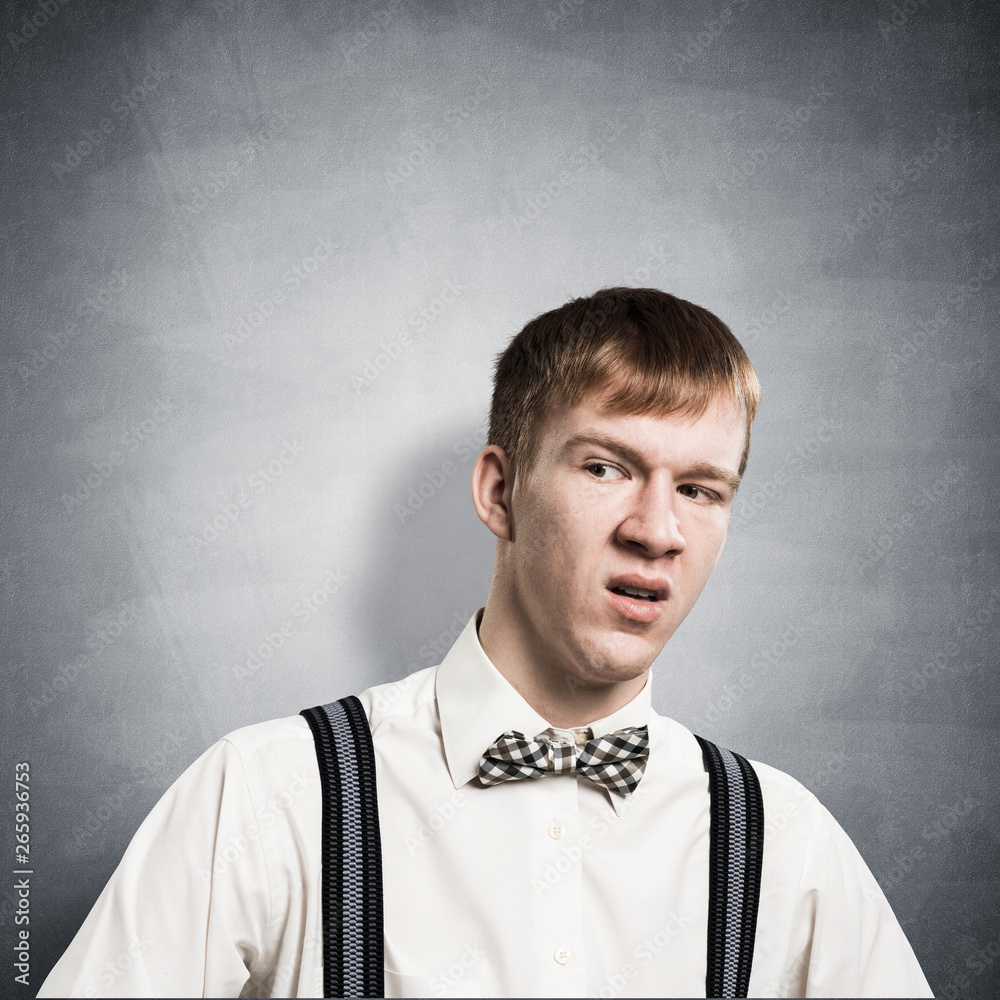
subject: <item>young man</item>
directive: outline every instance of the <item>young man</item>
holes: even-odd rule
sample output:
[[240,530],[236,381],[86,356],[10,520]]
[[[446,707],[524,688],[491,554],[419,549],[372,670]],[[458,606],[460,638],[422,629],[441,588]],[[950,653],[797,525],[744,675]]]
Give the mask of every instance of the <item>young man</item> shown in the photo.
[[[691,732],[650,708],[650,666],[697,599],[722,552],[734,496],[745,467],[759,388],[752,366],[728,327],[706,310],[653,289],[608,289],[529,322],[498,360],[488,443],[472,471],[473,503],[498,543],[489,597],[440,665],[360,695],[374,741],[384,880],[384,963],[386,996],[705,996],[710,810],[705,757]],[[312,733],[301,716],[245,728],[224,738],[190,767],[152,810],[73,943],[47,980],[39,996],[317,996],[322,991],[321,790]],[[763,764],[753,764],[762,788],[766,832],[749,996],[932,996],[888,903],[848,837],[815,798],[792,778]],[[606,780],[581,765],[603,736],[640,749]],[[512,745],[535,749],[538,768],[509,763]]]

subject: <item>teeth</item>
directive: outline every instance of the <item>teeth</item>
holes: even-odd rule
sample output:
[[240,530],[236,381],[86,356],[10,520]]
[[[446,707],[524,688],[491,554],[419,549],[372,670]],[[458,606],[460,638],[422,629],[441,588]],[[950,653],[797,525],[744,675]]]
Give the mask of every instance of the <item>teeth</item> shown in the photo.
[[637,588],[623,587],[625,586],[616,588],[628,595],[648,599],[654,599],[656,595],[653,591],[642,590]]

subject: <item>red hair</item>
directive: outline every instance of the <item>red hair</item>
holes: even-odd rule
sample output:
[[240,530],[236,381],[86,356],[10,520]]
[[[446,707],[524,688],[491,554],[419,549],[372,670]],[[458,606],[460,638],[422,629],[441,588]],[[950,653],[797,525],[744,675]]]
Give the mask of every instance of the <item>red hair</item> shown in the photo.
[[619,413],[664,415],[682,412],[699,417],[717,397],[729,398],[745,416],[746,436],[739,472],[742,476],[748,460],[751,424],[760,400],[760,384],[745,351],[727,326],[709,310],[654,288],[605,288],[588,297],[575,299],[530,321],[496,359],[488,443],[503,447],[516,467],[531,469],[540,423],[550,405],[560,397],[573,406],[590,393],[601,394],[604,405]]

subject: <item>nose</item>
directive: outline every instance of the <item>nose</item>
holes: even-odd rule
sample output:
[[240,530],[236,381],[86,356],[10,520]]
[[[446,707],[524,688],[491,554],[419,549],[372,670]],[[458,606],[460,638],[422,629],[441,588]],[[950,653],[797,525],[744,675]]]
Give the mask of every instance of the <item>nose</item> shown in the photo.
[[634,498],[634,505],[617,529],[617,538],[621,544],[650,558],[679,555],[686,549],[686,543],[678,517],[680,498],[670,481],[650,481]]

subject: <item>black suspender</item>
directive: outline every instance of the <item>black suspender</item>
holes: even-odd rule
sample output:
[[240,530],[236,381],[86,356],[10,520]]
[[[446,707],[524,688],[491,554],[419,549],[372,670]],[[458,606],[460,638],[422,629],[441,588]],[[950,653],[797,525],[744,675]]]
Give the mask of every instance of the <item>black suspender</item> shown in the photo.
[[[368,721],[357,697],[351,696],[336,702],[302,711],[314,734],[322,786],[322,897],[324,928],[324,995],[330,997],[384,997],[382,875],[374,754]],[[706,997],[746,997],[751,970],[759,898],[764,832],[763,804],[759,782],[749,761],[698,736],[708,770],[711,802],[708,934]]]
[[746,997],[750,978],[759,899],[764,830],[763,804],[759,782],[753,768],[745,758],[697,736],[702,749],[709,775],[711,802],[708,935],[706,997]]
[[322,901],[324,928],[324,997],[384,997],[382,875],[380,836],[377,804],[374,753],[368,721],[358,699],[351,695],[336,702],[303,711],[315,738],[322,789]]

